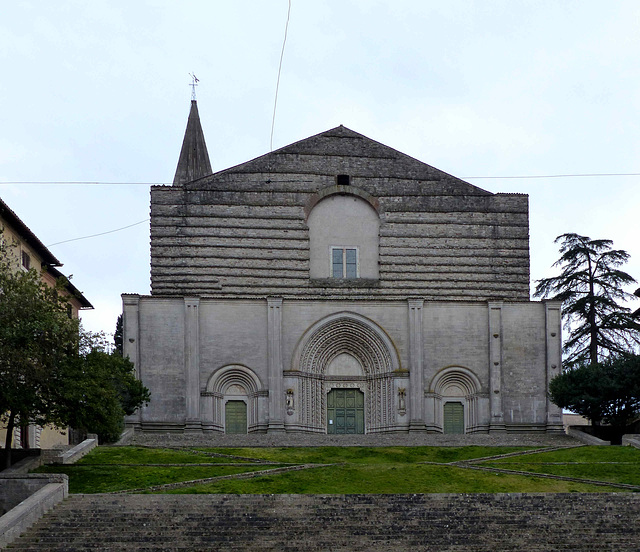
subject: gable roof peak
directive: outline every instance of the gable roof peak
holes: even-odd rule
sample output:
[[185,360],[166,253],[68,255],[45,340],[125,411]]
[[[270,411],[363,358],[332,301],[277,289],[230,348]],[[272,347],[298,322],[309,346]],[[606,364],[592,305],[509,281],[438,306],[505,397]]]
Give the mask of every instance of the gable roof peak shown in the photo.
[[181,185],[203,177],[212,174],[211,166],[205,141],[204,135],[200,121],[196,100],[191,100],[191,106],[182,146],[173,182],[173,185]]

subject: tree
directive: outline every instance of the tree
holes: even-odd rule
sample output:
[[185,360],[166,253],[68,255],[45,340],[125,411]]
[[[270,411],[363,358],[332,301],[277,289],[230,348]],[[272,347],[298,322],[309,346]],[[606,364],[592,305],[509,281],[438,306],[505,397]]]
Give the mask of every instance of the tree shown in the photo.
[[59,398],[58,405],[69,412],[68,424],[77,429],[98,434],[101,442],[112,442],[118,439],[123,429],[125,415],[131,415],[143,404],[148,403],[150,396],[148,389],[135,377],[133,364],[115,351],[111,352],[103,335],[82,332],[79,353],[64,375],[64,380],[59,382],[58,388],[65,390]]
[[589,363],[594,364],[609,355],[618,355],[635,349],[640,343],[640,322],[630,309],[619,304],[618,301],[632,299],[633,295],[623,290],[623,286],[636,282],[631,276],[618,268],[628,260],[629,256],[625,251],[612,249],[613,242],[609,240],[597,240],[571,233],[558,236],[554,242],[560,242],[560,258],[553,266],[561,267],[560,275],[539,280],[533,297],[551,298],[563,302],[563,314],[568,335],[564,343],[565,367]]
[[0,421],[7,425],[5,464],[11,466],[11,450],[13,433],[16,423],[24,424],[53,425],[60,428],[71,426],[97,433],[106,441],[113,440],[119,436],[125,414],[131,414],[140,406],[149,400],[149,392],[135,377],[132,363],[120,355],[109,353],[105,338],[98,334],[80,333],[78,320],[70,318],[62,282],[55,288],[49,287],[35,270],[25,271],[15,268],[10,252],[0,246]]
[[39,274],[34,270],[27,271],[15,270],[11,265],[9,257],[5,250],[0,252],[0,420],[6,424],[7,433],[5,443],[7,465],[10,465],[13,430],[17,422],[24,424],[29,423],[63,425],[65,421],[52,401],[54,395],[52,386],[56,376],[66,368],[69,359],[77,355],[78,339],[78,322],[69,317],[66,301],[59,288],[52,288],[43,283]]
[[562,408],[566,408],[587,418],[596,426],[603,422],[612,426],[621,436],[625,427],[640,414],[640,355],[623,355],[618,357],[611,357],[600,363],[583,364],[566,371],[552,379],[549,386],[549,394],[553,403]]
[[123,321],[122,314],[117,316],[116,329],[114,335],[114,343],[116,352],[123,356]]

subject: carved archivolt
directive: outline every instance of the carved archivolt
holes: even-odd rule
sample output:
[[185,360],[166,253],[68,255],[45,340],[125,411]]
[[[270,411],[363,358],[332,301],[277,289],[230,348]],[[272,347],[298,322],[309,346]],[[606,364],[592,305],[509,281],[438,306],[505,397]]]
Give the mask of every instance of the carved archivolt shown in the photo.
[[211,430],[224,431],[224,410],[227,400],[244,400],[247,404],[248,431],[254,430],[258,427],[259,404],[258,406],[259,397],[264,394],[260,380],[256,374],[246,366],[238,365],[227,365],[216,370],[210,377],[205,388],[202,392],[202,404],[203,428]]
[[[393,374],[400,366],[396,350],[387,334],[377,325],[365,317],[352,313],[343,312],[331,315],[321,320],[309,328],[300,341],[293,359],[293,372],[288,376],[297,378],[300,400],[299,429],[326,432],[326,395],[332,388],[343,387],[360,388],[365,394],[365,432],[389,431],[395,424]],[[362,376],[329,374],[327,368],[335,358],[345,354],[354,357],[362,367]]]
[[430,391],[442,396],[469,396],[480,392],[481,388],[481,383],[475,374],[466,368],[457,366],[452,367],[448,367],[438,372],[434,377],[430,386]]
[[481,397],[481,382],[473,372],[466,368],[458,366],[443,368],[432,379],[427,396],[431,396],[434,401],[436,426],[443,430],[443,412],[444,404],[450,400],[463,403],[464,407],[465,432],[473,432],[479,429],[481,417],[479,404]]
[[397,354],[391,340],[381,328],[365,317],[351,313],[342,312],[331,315],[316,323],[306,331],[297,348],[293,363],[293,369],[312,374],[322,375],[330,362],[339,355],[345,353],[350,354],[358,360],[363,368],[366,375],[378,375],[394,371],[400,368]]
[[216,393],[225,394],[230,387],[234,386],[238,386],[245,389],[247,395],[254,394],[263,387],[257,375],[250,369],[241,365],[228,365],[220,368],[213,373],[207,382],[206,391],[209,393]]

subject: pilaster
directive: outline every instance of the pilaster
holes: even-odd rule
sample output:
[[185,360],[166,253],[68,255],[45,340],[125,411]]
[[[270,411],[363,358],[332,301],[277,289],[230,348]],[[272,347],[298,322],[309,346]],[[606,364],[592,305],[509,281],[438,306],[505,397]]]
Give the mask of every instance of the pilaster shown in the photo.
[[555,301],[544,301],[545,311],[546,356],[546,367],[547,415],[546,419],[547,427],[547,431],[556,432],[562,432],[563,428],[562,411],[559,407],[552,403],[548,397],[549,383],[556,376],[561,373],[562,359],[561,318],[561,302]]
[[199,311],[200,299],[196,297],[184,297],[185,321],[185,331],[184,352],[185,374],[186,390],[185,388],[186,406],[186,417],[185,432],[202,432],[202,427],[199,410],[200,402],[199,369]]
[[502,357],[503,343],[502,310],[503,306],[502,302],[488,302],[489,334],[489,375],[490,427],[490,431],[506,431],[504,422],[502,392],[501,386],[502,382]]
[[284,405],[285,399],[283,387],[282,337],[282,309],[283,299],[280,297],[267,297],[267,304],[268,313],[267,320],[268,358],[269,402],[269,421],[268,432],[279,432],[284,431]]
[[426,431],[424,415],[424,383],[423,360],[424,351],[423,336],[423,313],[424,299],[408,299],[409,329],[409,367],[410,395],[409,406],[410,416],[409,427],[410,431]]
[[[136,379],[142,380],[142,368],[140,363],[139,322],[139,311],[140,295],[134,294],[122,294],[123,308],[123,356],[133,362]],[[126,424],[139,427],[142,421],[145,407],[143,404],[134,414],[127,416],[125,420]]]

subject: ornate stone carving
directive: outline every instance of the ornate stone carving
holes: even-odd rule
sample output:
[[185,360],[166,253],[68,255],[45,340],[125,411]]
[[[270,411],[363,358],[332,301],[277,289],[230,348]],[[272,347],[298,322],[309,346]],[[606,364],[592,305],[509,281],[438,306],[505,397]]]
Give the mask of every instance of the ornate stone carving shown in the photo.
[[288,388],[286,392],[286,411],[288,415],[293,415],[295,406],[294,401],[294,391],[292,388]]
[[224,405],[227,398],[244,398],[247,403],[247,416],[248,430],[250,431],[258,425],[258,403],[259,397],[264,395],[261,382],[255,373],[244,365],[228,365],[220,368],[213,373],[207,383],[205,390],[201,393],[202,401],[211,401],[205,404],[203,419],[203,423],[212,428],[219,431],[224,431]]
[[399,388],[398,391],[398,411],[401,416],[404,416],[406,413],[406,389],[404,388]]
[[[301,379],[301,393],[299,409],[303,429],[326,432],[326,396],[331,388],[360,388],[365,394],[365,432],[387,431],[395,427],[395,398],[393,394],[393,373],[401,368],[391,340],[377,325],[364,317],[351,313],[337,313],[318,322],[305,333],[295,354],[293,370],[287,375]],[[338,356],[348,354],[358,361],[363,371],[361,376],[351,375],[327,374],[327,368]]]

